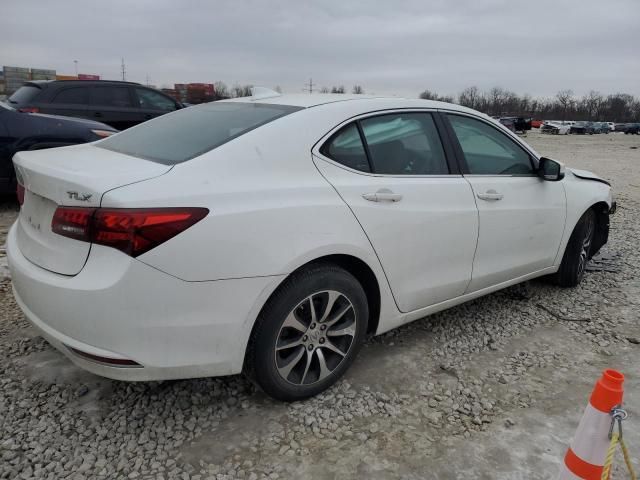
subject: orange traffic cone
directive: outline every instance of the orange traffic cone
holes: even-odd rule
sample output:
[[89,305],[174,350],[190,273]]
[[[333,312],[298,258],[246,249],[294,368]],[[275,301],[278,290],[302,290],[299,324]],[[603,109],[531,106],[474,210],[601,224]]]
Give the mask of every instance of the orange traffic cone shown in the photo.
[[622,404],[624,375],[616,370],[605,370],[600,378],[596,383],[571,445],[564,458],[564,465],[557,480],[600,480],[606,455],[610,442],[608,436],[612,422],[611,409]]

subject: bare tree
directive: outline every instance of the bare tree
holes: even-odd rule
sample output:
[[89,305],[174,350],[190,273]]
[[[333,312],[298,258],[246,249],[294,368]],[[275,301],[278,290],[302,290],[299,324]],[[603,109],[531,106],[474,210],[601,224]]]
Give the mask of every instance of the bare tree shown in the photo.
[[251,91],[252,85],[246,85],[242,86],[238,84],[237,84],[233,86],[232,91],[232,96],[236,98],[243,97],[251,96],[252,95]]
[[229,98],[230,96],[227,86],[224,82],[220,81],[216,81],[214,84],[214,89],[216,97],[220,99]]
[[362,86],[358,85],[354,85],[352,91],[353,94],[364,94],[364,90],[363,90]]
[[439,98],[440,98],[438,94],[427,89],[420,93],[419,97],[420,99],[431,100],[439,100]]
[[508,93],[503,88],[499,87],[493,87],[489,92],[490,112],[494,115],[500,115],[503,110],[505,100]]
[[345,92],[345,87],[343,86],[337,86],[339,87],[333,86],[331,90],[331,93],[338,94],[344,94]]
[[567,119],[566,118],[567,111],[569,107],[573,106],[574,101],[573,97],[574,93],[571,89],[560,90],[556,95],[556,99],[560,105],[562,109],[563,113],[563,120]]
[[458,98],[458,104],[474,109],[478,108],[478,104],[480,99],[480,93],[478,87],[474,86],[465,88],[459,95]]
[[282,94],[282,88],[278,85],[277,84],[274,88],[274,92],[275,91],[278,93]]
[[330,89],[328,87],[324,86],[318,91],[321,93],[322,93],[326,94],[330,92]]
[[591,90],[582,98],[581,103],[585,111],[586,111],[587,117],[590,120],[598,119],[600,115],[600,109],[604,99],[600,93],[594,90]]

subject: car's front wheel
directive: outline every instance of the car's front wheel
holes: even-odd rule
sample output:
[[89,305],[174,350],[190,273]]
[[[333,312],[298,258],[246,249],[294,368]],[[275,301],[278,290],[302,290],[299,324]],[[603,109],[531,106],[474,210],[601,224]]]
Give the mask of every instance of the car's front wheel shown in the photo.
[[568,243],[559,269],[556,275],[556,280],[559,285],[563,287],[573,287],[578,285],[583,279],[587,264],[591,256],[591,249],[595,235],[596,223],[596,217],[593,210],[589,209],[583,215],[578,222],[572,233]]
[[250,339],[245,362],[245,372],[269,395],[279,400],[290,401],[303,399],[317,394],[334,384],[352,363],[366,336],[369,313],[366,294],[357,279],[344,269],[333,265],[316,265],[293,274],[272,296],[258,318]]

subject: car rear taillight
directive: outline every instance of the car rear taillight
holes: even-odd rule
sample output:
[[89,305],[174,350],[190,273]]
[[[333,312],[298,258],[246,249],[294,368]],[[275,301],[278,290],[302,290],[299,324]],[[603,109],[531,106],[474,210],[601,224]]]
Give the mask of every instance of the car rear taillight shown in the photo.
[[179,234],[205,217],[210,212],[207,208],[173,207],[169,208],[119,209],[91,208],[81,207],[58,207],[53,217],[52,224],[52,232],[78,240],[90,242],[115,248],[131,256],[136,257],[152,249]]
[[52,231],[60,235],[77,240],[84,241],[91,241],[90,229],[92,218],[96,210],[95,208],[73,207],[58,207],[54,213],[52,221]]
[[37,113],[39,112],[39,108],[37,107],[21,107],[23,108],[19,108],[18,111],[24,113]]
[[25,192],[25,188],[21,183],[17,183],[16,190],[16,195],[20,206],[22,206],[24,203]]

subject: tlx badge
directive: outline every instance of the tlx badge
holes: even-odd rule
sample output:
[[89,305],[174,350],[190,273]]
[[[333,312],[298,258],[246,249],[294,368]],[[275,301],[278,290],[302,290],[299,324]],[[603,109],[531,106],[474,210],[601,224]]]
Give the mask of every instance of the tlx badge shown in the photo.
[[89,201],[93,194],[89,194],[80,192],[81,193],[74,191],[67,191],[66,193],[68,194],[69,198],[74,200],[81,201]]

